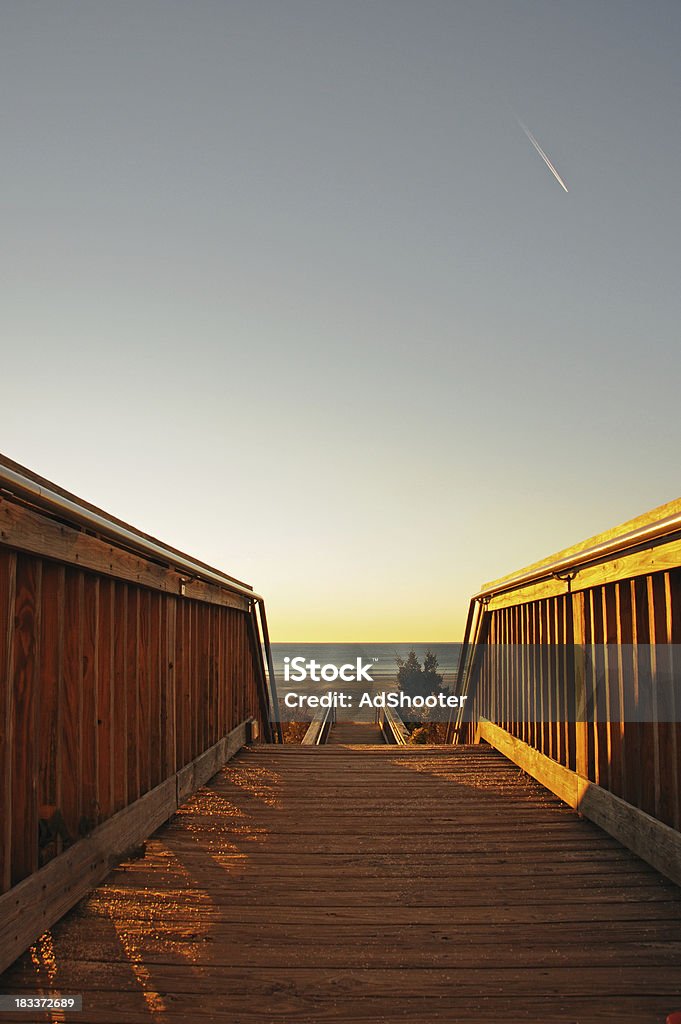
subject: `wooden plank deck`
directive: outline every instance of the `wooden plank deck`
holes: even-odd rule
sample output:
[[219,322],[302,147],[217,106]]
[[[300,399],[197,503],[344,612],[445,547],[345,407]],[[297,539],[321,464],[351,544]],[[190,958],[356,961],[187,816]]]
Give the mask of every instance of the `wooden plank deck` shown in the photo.
[[[147,843],[146,857],[124,864],[0,979],[0,991],[83,992],[85,1010],[68,1018],[83,1024],[183,1024],[213,1021],[228,1024],[322,1024],[326,1022],[503,1022],[655,1024],[681,1005],[681,891],[556,799],[489,747],[257,747],[240,754]],[[2,1020],[41,1020],[40,1015],[2,1015]]]
[[362,745],[383,744],[384,740],[380,727],[376,723],[348,721],[341,720],[334,723],[331,728],[327,740],[327,745]]

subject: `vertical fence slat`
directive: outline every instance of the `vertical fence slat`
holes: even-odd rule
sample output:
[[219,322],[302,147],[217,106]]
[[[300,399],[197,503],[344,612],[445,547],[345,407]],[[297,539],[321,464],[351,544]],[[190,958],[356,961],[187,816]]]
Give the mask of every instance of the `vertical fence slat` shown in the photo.
[[83,585],[83,708],[81,773],[82,771],[82,828],[89,831],[95,826],[99,818],[98,792],[99,788],[98,777],[99,766],[97,721],[98,717],[98,674],[99,580],[90,574],[84,574]]
[[197,602],[191,602],[192,630],[193,640],[191,654],[192,712],[192,737],[191,758],[198,756],[202,746],[202,734],[203,724],[201,720],[202,698],[202,645],[201,618],[199,614],[199,608]]
[[17,559],[14,646],[13,719],[12,809],[11,880],[14,885],[38,868],[38,830],[39,698],[39,642],[42,563],[34,558],[21,554]]
[[98,759],[98,794],[99,822],[109,818],[113,812],[114,804],[113,782],[114,776],[114,640],[114,603],[115,585],[113,580],[100,579],[98,613],[99,619],[97,657],[98,661],[97,745]]
[[668,608],[668,634],[670,642],[673,646],[670,667],[673,683],[670,687],[670,722],[672,737],[672,769],[670,774],[675,793],[675,801],[673,825],[678,831],[681,827],[681,694],[677,680],[681,678],[681,569],[674,569],[667,574]]
[[148,782],[149,788],[155,788],[163,778],[164,738],[161,723],[162,646],[161,609],[161,598],[159,594],[149,592],[149,649],[148,653],[150,738],[149,742],[150,760]]
[[639,722],[632,719],[632,712],[636,712],[636,661],[634,649],[633,581],[622,581],[617,584],[617,635],[619,666],[619,672],[623,682],[623,704],[626,723],[622,739],[624,774],[624,798],[636,806],[640,806],[641,792],[640,765],[640,745],[641,739]]
[[565,680],[562,664],[562,644],[560,630],[560,616],[562,604],[562,597],[552,601],[547,601],[547,636],[550,647],[548,654],[548,668],[551,709],[551,728],[552,758],[562,764],[566,764],[565,735],[566,706],[565,699]]
[[127,672],[127,660],[128,586],[123,583],[116,583],[115,589],[114,636],[114,805],[116,812],[126,806],[128,797],[128,747],[135,740],[129,735],[127,705],[128,695]]
[[165,754],[164,773],[167,778],[178,769],[177,734],[178,709],[177,698],[177,599],[169,596],[165,601],[165,613],[162,618],[164,663],[165,673],[163,677],[163,688],[162,692],[164,703],[162,713],[165,717]]
[[656,780],[657,740],[655,723],[651,722],[649,712],[651,708],[649,688],[650,656],[650,624],[648,604],[648,583],[646,577],[638,577],[632,581],[632,638],[635,648],[635,683],[639,707],[645,720],[638,727],[641,740],[639,769],[641,777],[641,801],[639,806],[649,814],[655,815],[657,785]]
[[621,796],[624,790],[624,775],[622,743],[624,728],[624,720],[622,710],[622,680],[619,670],[617,644],[617,601],[616,584],[612,583],[602,588],[602,602],[604,658],[604,669],[608,700],[609,789],[615,794]]
[[179,605],[178,620],[181,626],[178,632],[178,656],[181,663],[181,696],[178,728],[181,732],[182,745],[179,765],[184,766],[190,759],[191,740],[190,729],[191,711],[190,672],[190,658],[189,651],[191,640],[190,606],[187,601],[181,600]]
[[574,667],[574,702],[575,724],[575,771],[588,778],[589,768],[589,756],[588,723],[586,719],[587,693],[586,666],[586,626],[584,593],[578,592],[572,594],[571,603],[572,611],[574,653],[573,663]]
[[11,886],[12,782],[13,711],[14,633],[16,578],[16,553],[2,549],[0,553],[0,892],[6,891]]
[[573,655],[576,642],[574,618],[573,613],[574,609],[572,594],[568,593],[563,597],[562,618],[561,623],[564,652],[563,668],[565,673],[565,688],[566,728],[568,755],[568,765],[576,771],[577,754],[576,756],[577,739],[575,725],[573,720],[574,710],[574,697],[576,690],[575,676],[576,670],[575,659]]
[[647,589],[649,624],[650,654],[650,663],[652,684],[651,703],[654,751],[654,791],[655,813],[658,818],[668,824],[673,820],[673,789],[662,776],[662,766],[671,764],[672,748],[671,737],[665,722],[660,722],[657,674],[665,664],[664,649],[668,643],[665,574],[660,573],[647,577]]
[[228,665],[228,688],[227,699],[228,721],[229,728],[231,728],[235,719],[235,655],[236,633],[236,617],[230,612],[227,619],[228,631],[227,649]]
[[209,610],[206,606],[202,606],[197,604],[197,614],[199,621],[199,634],[198,653],[199,657],[198,678],[200,697],[198,721],[199,725],[199,742],[197,750],[197,755],[209,746],[209,730],[210,726],[208,721],[209,697],[209,678],[210,674],[209,661]]
[[185,725],[187,709],[185,690],[185,671],[183,647],[184,643],[184,620],[186,604],[182,599],[176,599],[173,606],[174,613],[169,622],[169,630],[174,619],[176,625],[169,638],[169,644],[173,653],[174,674],[175,680],[176,722],[175,721],[177,767],[180,768],[185,762]]
[[74,840],[80,835],[82,772],[81,768],[82,746],[83,672],[83,573],[70,567],[66,569],[65,580],[63,703],[63,738],[61,768],[62,774],[62,813],[69,836]]
[[[50,820],[57,811],[61,810],[61,741],[63,712],[62,705],[62,679],[64,624],[64,600],[65,572],[63,566],[48,562],[43,567],[41,599],[41,607],[39,745],[40,751],[38,797],[38,810],[40,819]],[[56,836],[41,850],[41,861],[46,861],[59,852],[61,839]]]
[[149,590],[140,590],[138,596],[138,633],[136,649],[137,678],[139,792],[141,795],[150,790],[152,727],[152,702],[150,668],[151,621],[150,596]]
[[127,606],[127,627],[126,672],[127,694],[127,730],[128,736],[127,759],[127,803],[130,804],[140,797],[140,747],[139,666],[138,648],[139,644],[139,590],[135,587],[128,587]]
[[215,704],[217,731],[218,738],[225,734],[224,721],[224,691],[223,650],[223,610],[220,606],[215,611],[215,620],[214,624],[215,636],[215,654],[216,664],[215,668],[216,678],[216,700]]
[[221,736],[219,724],[219,681],[218,660],[219,608],[214,606],[209,608],[210,618],[209,632],[210,654],[210,678],[211,682],[210,697],[210,703],[211,713],[209,717],[210,737],[210,745],[214,744]]

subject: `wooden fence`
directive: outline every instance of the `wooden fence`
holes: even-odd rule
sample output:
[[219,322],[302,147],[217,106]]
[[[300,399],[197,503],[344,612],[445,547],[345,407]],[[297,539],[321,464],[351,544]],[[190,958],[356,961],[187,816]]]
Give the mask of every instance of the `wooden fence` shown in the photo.
[[[271,740],[270,706],[260,629],[266,627],[261,600],[246,586],[197,562],[194,575],[186,570],[189,559],[97,510],[8,460],[2,458],[0,508],[0,893],[1,969],[86,890],[98,882],[118,857],[149,834],[242,743],[259,734]],[[48,898],[38,919],[33,904],[47,889],[58,897],[52,910]],[[86,528],[94,515],[98,531]]]
[[[536,777],[677,881],[681,881],[681,725],[681,646],[681,622],[681,503],[680,499],[519,572],[483,586],[471,603],[458,681],[459,691],[468,693],[467,722],[452,723],[450,738],[460,743],[480,739],[491,742]],[[655,676],[656,662],[665,663],[663,714],[655,694],[631,693]],[[646,707],[637,720],[637,701]]]

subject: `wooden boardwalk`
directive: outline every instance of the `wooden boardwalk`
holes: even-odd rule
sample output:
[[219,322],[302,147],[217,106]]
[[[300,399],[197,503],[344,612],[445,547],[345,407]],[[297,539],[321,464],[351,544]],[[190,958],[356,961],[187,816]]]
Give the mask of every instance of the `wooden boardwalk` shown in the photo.
[[332,726],[327,739],[327,745],[362,745],[383,744],[384,740],[379,726],[375,723],[344,721],[337,721]]
[[[484,747],[262,747],[245,749],[146,844],[146,856],[121,866],[0,979],[0,991],[83,992],[84,1012],[68,1018],[83,1024],[223,1022],[227,1024],[321,1024],[325,1021],[384,1022],[504,1022],[653,1024],[681,1005],[681,891],[532,781],[495,751]],[[2,1015],[2,1020],[41,1020],[40,1015]]]

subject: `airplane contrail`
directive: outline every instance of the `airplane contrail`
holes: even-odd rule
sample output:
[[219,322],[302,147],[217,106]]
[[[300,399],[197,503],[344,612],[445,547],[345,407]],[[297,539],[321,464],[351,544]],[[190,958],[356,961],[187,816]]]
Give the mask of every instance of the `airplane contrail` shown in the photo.
[[535,149],[541,157],[555,178],[567,194],[568,189],[565,183],[555,167],[549,158],[525,124],[518,118],[518,122],[523,131]]

